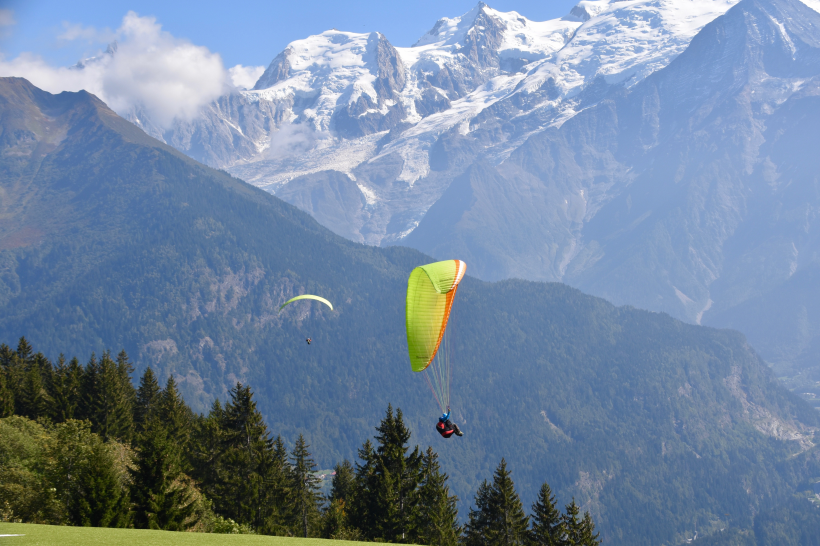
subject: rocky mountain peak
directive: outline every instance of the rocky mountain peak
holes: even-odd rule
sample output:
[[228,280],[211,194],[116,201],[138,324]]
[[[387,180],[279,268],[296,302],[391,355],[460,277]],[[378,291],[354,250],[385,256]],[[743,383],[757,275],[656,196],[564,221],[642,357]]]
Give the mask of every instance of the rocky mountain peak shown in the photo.
[[253,90],[265,89],[271,87],[277,83],[286,80],[290,75],[290,69],[291,67],[289,58],[293,53],[293,48],[289,46],[276,56],[254,86]]
[[373,85],[377,93],[377,97],[380,104],[389,99],[396,99],[405,86],[406,82],[405,67],[397,50],[382,33],[374,32],[368,40],[368,60],[372,63],[371,72],[377,77]]
[[469,34],[484,31],[489,23],[489,28],[494,28],[501,22],[497,19],[493,20],[493,14],[498,13],[483,2],[479,2],[474,8],[462,16],[453,18],[443,18],[437,21],[433,28],[416,42],[412,47],[418,47],[432,44],[449,45],[464,45]]

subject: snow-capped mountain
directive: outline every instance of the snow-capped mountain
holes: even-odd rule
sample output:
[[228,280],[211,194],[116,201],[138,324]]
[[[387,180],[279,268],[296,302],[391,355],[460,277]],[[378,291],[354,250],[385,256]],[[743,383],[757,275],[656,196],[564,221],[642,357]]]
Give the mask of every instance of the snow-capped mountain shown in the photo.
[[499,164],[474,161],[452,183],[403,242],[437,257],[457,255],[472,265],[474,274],[486,279],[517,277],[559,280],[615,302],[666,312],[693,322],[738,329],[747,334],[754,347],[785,374],[793,364],[814,368],[820,354],[820,264],[817,231],[820,106],[820,15],[797,0],[744,0],[700,31],[681,55],[634,87],[610,89],[604,98],[561,124],[531,136]]
[[[678,55],[699,29],[732,6],[737,0],[630,0],[583,0],[563,19],[533,23],[515,12],[501,13],[482,3],[460,18],[442,19],[411,48],[395,48],[379,33],[359,34],[333,30],[292,43],[274,59],[252,90],[233,93],[217,100],[191,123],[178,123],[171,131],[160,132],[136,112],[133,117],[148,131],[207,164],[223,168],[307,210],[328,227],[348,237],[371,244],[391,244],[408,235],[459,172],[479,156],[497,164],[531,135],[564,121],[598,100],[610,85],[633,86]],[[476,129],[502,120],[497,129],[480,143],[459,146],[458,153],[449,153],[447,133],[468,137]]]
[[[801,115],[814,115],[816,38],[820,35],[820,0],[583,0],[564,18],[533,23],[515,12],[501,13],[482,3],[461,17],[440,20],[410,48],[394,47],[384,35],[330,31],[294,42],[275,58],[253,89],[225,95],[205,109],[199,118],[162,133],[141,116],[139,120],[148,131],[205,163],[222,168],[308,211],[322,224],[350,239],[376,245],[405,244],[442,258],[457,255],[470,263],[472,274],[489,280],[513,277],[566,282],[614,301],[662,311],[693,322],[733,326],[749,334],[754,346],[773,362],[806,362],[820,354],[820,308],[795,295],[814,278],[813,212],[820,204],[807,193],[816,154],[793,155],[781,143],[813,142],[809,128],[820,125],[820,114],[801,126]],[[774,324],[758,317],[782,317]]]

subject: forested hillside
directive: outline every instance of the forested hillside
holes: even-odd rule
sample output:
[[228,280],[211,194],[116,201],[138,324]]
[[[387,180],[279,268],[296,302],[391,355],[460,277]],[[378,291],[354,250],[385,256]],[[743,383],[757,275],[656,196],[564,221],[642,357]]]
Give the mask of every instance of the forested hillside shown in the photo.
[[[674,544],[698,530],[703,535],[729,525],[749,529],[754,513],[783,505],[797,494],[803,503],[820,470],[814,436],[819,424],[817,412],[782,388],[740,334],[683,324],[666,316],[613,305],[562,285],[515,281],[485,283],[467,277],[457,294],[452,320],[457,362],[453,379],[453,416],[466,435],[443,442],[433,430],[438,411],[422,379],[409,371],[404,334],[404,294],[408,272],[430,258],[405,248],[378,249],[358,245],[331,234],[298,210],[221,172],[203,166],[147,136],[88,93],[49,95],[18,79],[0,79],[0,306],[0,340],[12,345],[23,334],[49,358],[125,347],[139,374],[151,364],[163,384],[172,373],[195,412],[206,412],[215,396],[224,401],[237,380],[254,388],[267,423],[290,447],[302,433],[323,469],[355,456],[363,438],[371,436],[389,402],[405,410],[404,419],[420,445],[435,444],[464,515],[479,484],[504,456],[528,507],[544,481],[551,483],[561,506],[573,499],[592,514],[606,544]],[[304,302],[293,304],[279,315],[276,308],[288,298],[304,292],[320,294],[334,303],[334,311]]]
[[[479,546],[495,543],[499,534],[515,544],[561,544],[565,546],[599,546],[592,517],[573,501],[561,512],[547,483],[543,483],[529,518],[526,513],[503,457],[491,479],[481,482],[466,525],[459,525],[457,502],[433,448],[414,447],[401,410],[388,406],[373,438],[365,440],[354,463],[344,459],[332,471],[318,472],[309,446],[301,434],[289,453],[281,436],[273,437],[257,407],[252,389],[237,382],[223,405],[217,399],[206,416],[194,414],[179,394],[172,375],[162,389],[152,369],[147,367],[135,389],[128,354],[92,356],[84,367],[76,358],[51,363],[21,338],[15,350],[0,344],[0,523],[31,523],[231,534],[256,534],[451,546],[462,542]],[[322,481],[329,485],[327,494],[320,494]]]

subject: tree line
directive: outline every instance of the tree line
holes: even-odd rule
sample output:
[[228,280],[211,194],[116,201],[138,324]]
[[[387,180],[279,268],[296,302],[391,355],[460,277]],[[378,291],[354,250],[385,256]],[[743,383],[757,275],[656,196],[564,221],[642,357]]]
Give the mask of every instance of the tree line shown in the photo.
[[389,405],[373,439],[364,441],[355,464],[345,460],[335,466],[329,495],[322,496],[314,459],[302,434],[289,451],[280,435],[273,438],[258,409],[250,387],[237,382],[223,405],[216,399],[207,415],[197,415],[185,404],[172,375],[162,388],[153,370],[147,367],[136,388],[132,382],[133,366],[124,350],[115,357],[106,352],[83,365],[75,358],[67,362],[62,356],[53,364],[21,337],[16,350],[0,344],[0,521],[261,534],[439,545],[600,545],[590,513],[582,515],[574,500],[560,512],[548,484],[544,483],[528,517],[503,458],[491,478],[480,485],[465,525],[459,524],[456,495],[452,495],[434,449],[410,448],[410,434],[400,410]]

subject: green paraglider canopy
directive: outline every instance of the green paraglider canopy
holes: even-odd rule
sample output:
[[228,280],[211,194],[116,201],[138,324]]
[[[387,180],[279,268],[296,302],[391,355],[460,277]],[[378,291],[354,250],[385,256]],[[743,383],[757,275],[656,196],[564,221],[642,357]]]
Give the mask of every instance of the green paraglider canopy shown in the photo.
[[466,271],[466,263],[460,260],[447,260],[417,267],[412,271],[408,280],[406,303],[406,327],[408,350],[411,369],[415,372],[426,372],[425,377],[443,413],[449,405],[450,394],[451,358],[450,350],[440,351],[440,347],[450,345],[447,340],[448,324],[454,299],[458,286]]
[[325,304],[333,311],[333,305],[326,299],[315,295],[306,294],[304,295],[297,296],[288,300],[280,306],[279,311],[281,312],[282,309],[291,303],[300,300],[308,299],[315,300],[321,302]]

